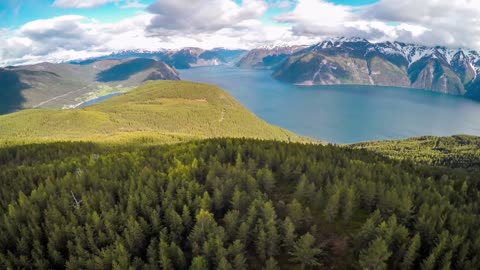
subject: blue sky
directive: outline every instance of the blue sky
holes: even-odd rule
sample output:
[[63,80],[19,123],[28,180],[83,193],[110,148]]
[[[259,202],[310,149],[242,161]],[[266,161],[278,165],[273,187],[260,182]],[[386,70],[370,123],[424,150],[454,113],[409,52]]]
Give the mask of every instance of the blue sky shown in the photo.
[[0,66],[4,65],[45,61],[63,61],[110,53],[114,51],[138,49],[144,50],[175,49],[182,47],[198,47],[207,49],[215,47],[240,48],[248,49],[274,43],[309,45],[331,37],[341,36],[366,38],[372,42],[391,40],[434,46],[460,47],[480,49],[480,4],[475,0],[283,0],[0,0]]
[[[41,19],[47,19],[53,17],[70,14],[74,14],[96,19],[103,22],[113,22],[135,15],[135,13],[145,8],[122,8],[120,4],[112,3],[108,3],[104,5],[93,8],[63,8],[53,6],[54,0],[0,0],[0,27],[5,28],[17,28],[30,21]],[[154,0],[142,0],[138,2],[147,5],[154,2]]]
[[[69,14],[74,14],[96,19],[103,22],[114,22],[134,15],[139,11],[146,9],[144,8],[122,8],[122,3],[109,3],[93,8],[67,8],[55,7],[53,4],[56,0],[0,0],[0,28],[17,28],[30,21],[41,19],[47,19],[53,17]],[[266,23],[272,23],[268,21],[272,17],[287,11],[291,11],[294,7],[294,0],[292,0],[292,5],[288,8],[280,8],[272,7],[267,11],[263,17]],[[343,5],[358,6],[375,3],[379,0],[332,0],[328,2]],[[154,0],[139,0],[138,2],[142,4],[149,5],[156,1]],[[239,4],[242,0],[235,0]],[[269,0],[270,3],[276,0]]]

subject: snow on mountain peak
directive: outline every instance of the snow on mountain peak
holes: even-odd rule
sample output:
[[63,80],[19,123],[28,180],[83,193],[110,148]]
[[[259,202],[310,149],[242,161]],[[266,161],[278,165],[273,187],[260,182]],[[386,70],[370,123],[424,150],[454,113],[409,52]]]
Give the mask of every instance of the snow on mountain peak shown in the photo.
[[256,48],[259,49],[272,50],[280,48],[286,48],[291,47],[293,46],[286,43],[280,42],[275,42],[270,44],[269,44],[258,47]]

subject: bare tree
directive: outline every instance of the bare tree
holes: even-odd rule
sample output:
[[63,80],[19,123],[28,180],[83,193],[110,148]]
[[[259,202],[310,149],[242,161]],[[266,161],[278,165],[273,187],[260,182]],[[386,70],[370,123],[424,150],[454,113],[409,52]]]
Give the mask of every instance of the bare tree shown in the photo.
[[81,204],[82,200],[78,200],[74,194],[72,190],[71,193],[72,197],[74,201],[73,207],[74,206],[77,210],[80,206],[80,202]]

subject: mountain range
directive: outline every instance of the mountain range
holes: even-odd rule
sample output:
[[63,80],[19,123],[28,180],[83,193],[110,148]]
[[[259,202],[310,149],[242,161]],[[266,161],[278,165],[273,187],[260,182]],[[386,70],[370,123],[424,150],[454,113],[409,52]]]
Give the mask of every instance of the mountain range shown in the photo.
[[302,85],[359,84],[415,88],[456,95],[478,98],[480,93],[480,79],[478,75],[480,70],[480,54],[474,50],[456,49],[451,49],[443,47],[431,47],[394,42],[372,43],[365,39],[357,38],[338,38],[327,40],[293,53],[274,69],[273,77],[284,82]]
[[65,63],[48,63],[0,68],[0,83],[2,87],[0,94],[0,115],[26,108],[73,108],[83,102],[112,93],[129,91],[147,80],[180,80],[176,69],[184,69],[198,66],[219,65],[230,65],[242,68],[271,69],[273,78],[288,83],[302,85],[320,85],[343,84],[376,85],[421,89],[480,100],[480,53],[473,50],[432,47],[394,42],[373,43],[361,38],[332,38],[311,46],[276,43],[271,45],[259,47],[249,51],[220,48],[205,50],[198,48],[184,48],[176,50],[159,49],[155,51],[135,50],[114,52],[108,55]]
[[64,106],[74,107],[84,101],[115,92],[124,92],[133,88],[148,80],[179,80],[177,71],[165,63],[151,59],[136,58],[138,59],[102,60],[86,62],[81,65],[62,63],[43,63],[21,66],[0,68],[0,84],[2,88],[0,92],[0,115],[26,108],[58,108]]
[[190,47],[175,50],[159,49],[154,51],[142,50],[127,50],[115,52],[108,55],[82,60],[70,61],[74,64],[87,64],[95,61],[107,59],[121,59],[144,58],[153,59],[164,62],[178,69],[186,69],[192,67],[201,66],[224,65],[232,65],[238,61],[247,51],[246,50],[234,49],[234,50],[222,48],[216,48],[209,50],[205,50],[200,48]]

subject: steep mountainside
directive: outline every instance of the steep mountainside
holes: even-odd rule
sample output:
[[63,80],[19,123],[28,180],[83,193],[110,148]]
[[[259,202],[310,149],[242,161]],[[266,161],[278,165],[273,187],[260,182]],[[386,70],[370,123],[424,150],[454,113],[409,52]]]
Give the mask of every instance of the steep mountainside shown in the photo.
[[64,106],[73,106],[87,100],[112,92],[120,92],[132,89],[147,80],[179,80],[178,74],[170,65],[150,59],[135,59],[131,60],[107,60],[93,61],[87,64],[81,65],[44,63],[0,69],[0,114],[3,114],[26,108],[60,108]]
[[274,44],[271,45],[259,47],[250,51],[241,58],[236,65],[243,68],[251,68],[268,69],[275,68],[291,55],[294,54],[303,49],[307,46],[292,46],[284,44]]
[[285,141],[307,141],[292,133],[277,127],[272,126],[261,120],[247,110],[228,94],[219,88],[209,85],[180,81],[156,81],[145,83],[135,90],[109,99],[88,107],[66,110],[37,109],[33,110],[24,110],[16,113],[0,116],[0,140],[16,141],[20,140],[31,141],[78,140],[112,141],[133,139],[171,141],[212,137],[246,137],[264,139],[275,139]]
[[290,83],[307,85],[324,84],[360,84],[405,87],[424,89],[449,94],[478,96],[467,92],[476,92],[477,78],[480,68],[480,55],[476,51],[438,47],[433,48],[402,43],[398,42],[372,43],[364,39],[356,38],[338,38],[324,41],[288,57],[275,71],[273,76],[278,79]]
[[72,61],[71,63],[83,65],[102,59],[121,59],[144,58],[153,59],[164,62],[178,69],[186,69],[192,67],[199,66],[222,65],[232,65],[238,61],[246,52],[245,50],[233,50],[222,48],[215,48],[211,50],[205,50],[198,48],[191,47],[189,48],[184,48],[177,50],[166,50],[162,49],[155,51],[135,50],[131,50],[116,52],[109,55],[78,61]]

